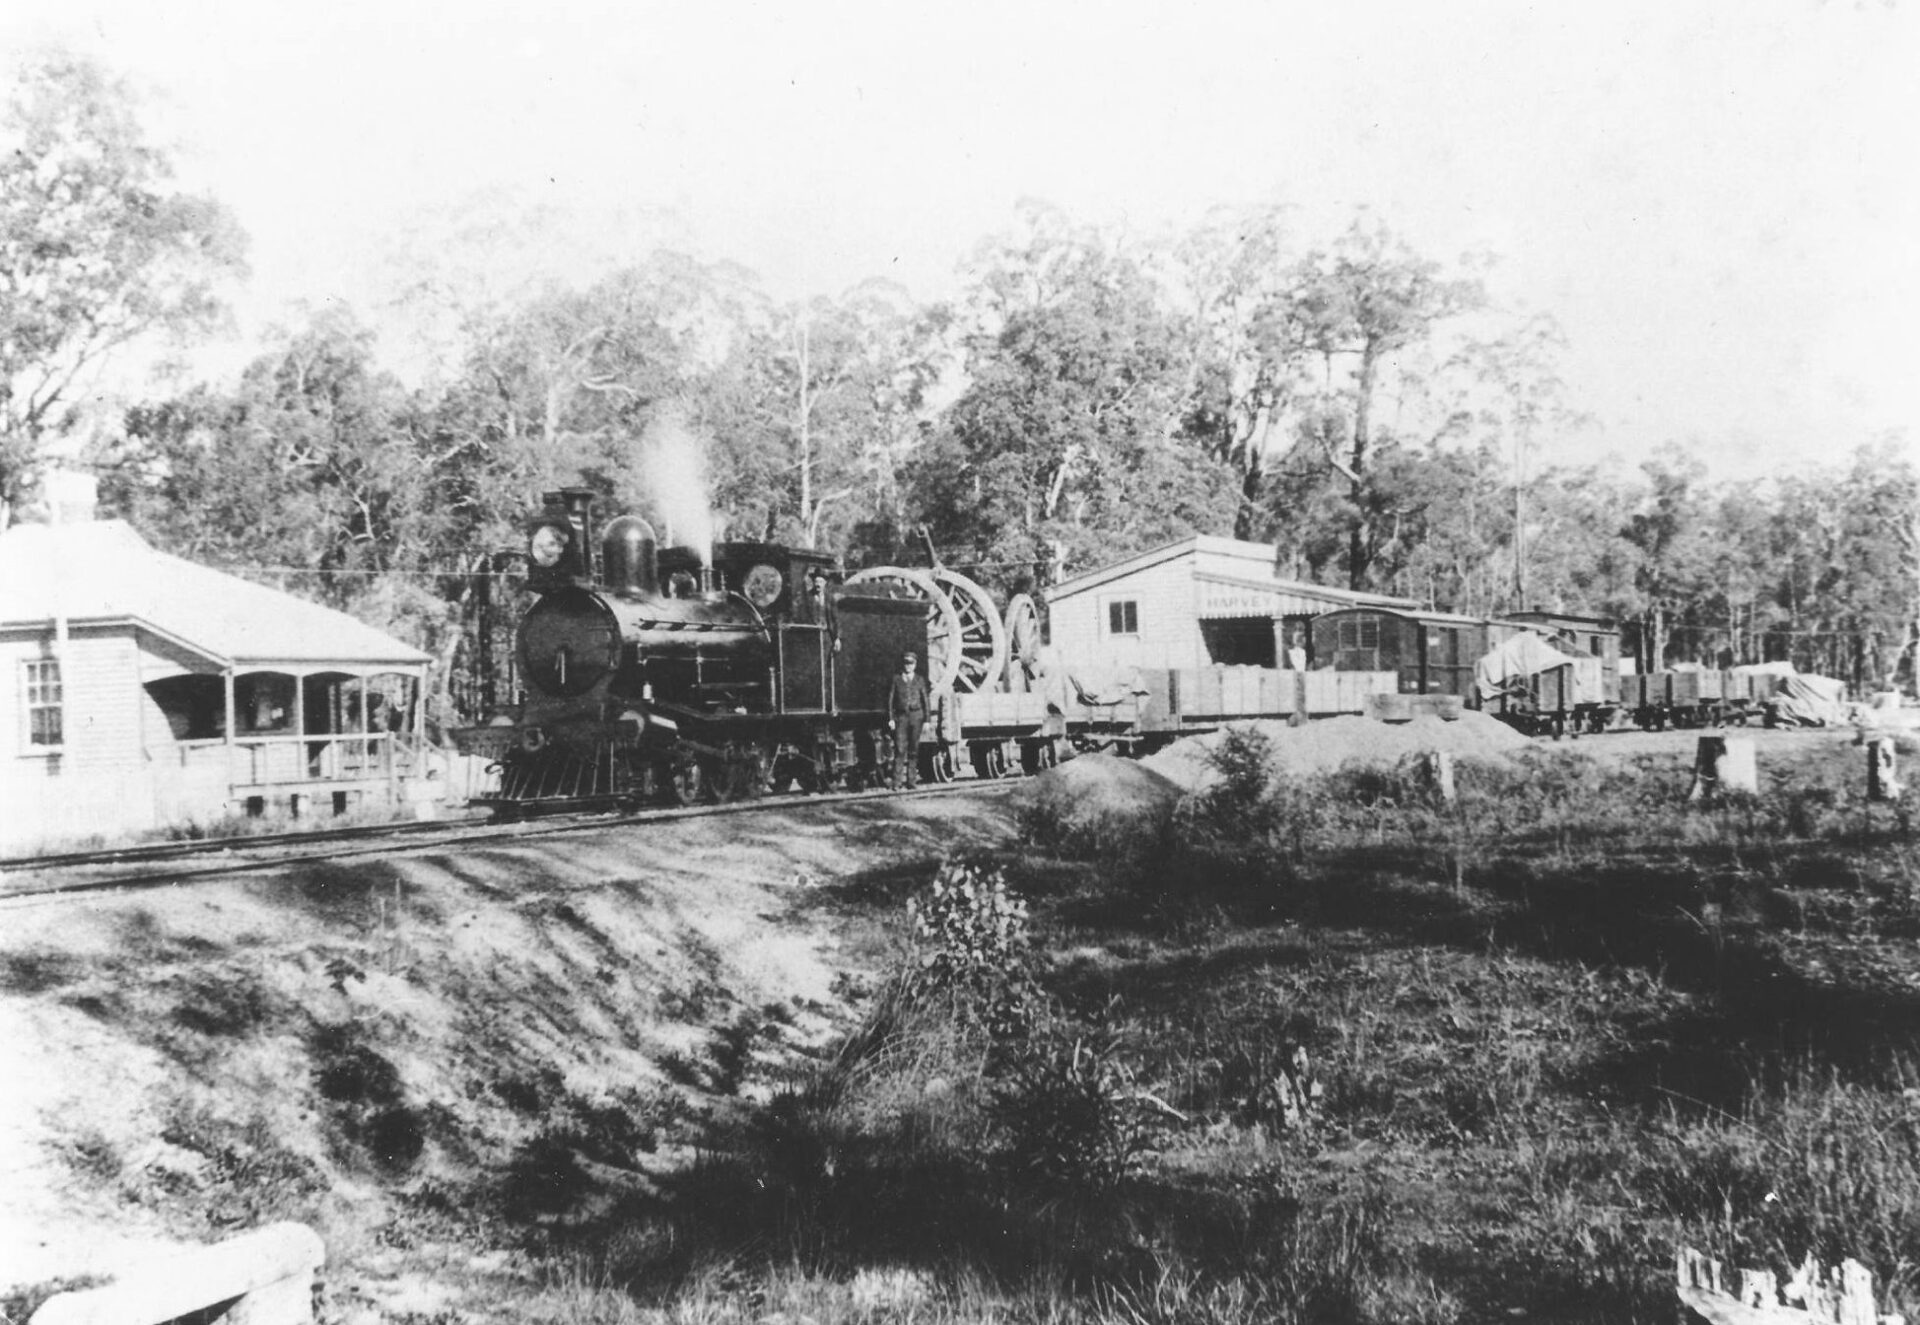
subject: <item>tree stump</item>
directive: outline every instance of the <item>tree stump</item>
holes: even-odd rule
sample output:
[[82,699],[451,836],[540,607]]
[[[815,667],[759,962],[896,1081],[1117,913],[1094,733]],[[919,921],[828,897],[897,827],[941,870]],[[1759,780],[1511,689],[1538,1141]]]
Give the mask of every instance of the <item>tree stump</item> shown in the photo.
[[1878,737],[1867,742],[1867,797],[1870,802],[1889,802],[1899,800],[1904,789],[1898,780],[1895,741],[1890,737]]
[[1692,783],[1687,796],[1689,802],[1712,801],[1724,796],[1737,794],[1752,795],[1758,792],[1757,768],[1753,741],[1748,738],[1729,738],[1723,734],[1702,735],[1698,740]]

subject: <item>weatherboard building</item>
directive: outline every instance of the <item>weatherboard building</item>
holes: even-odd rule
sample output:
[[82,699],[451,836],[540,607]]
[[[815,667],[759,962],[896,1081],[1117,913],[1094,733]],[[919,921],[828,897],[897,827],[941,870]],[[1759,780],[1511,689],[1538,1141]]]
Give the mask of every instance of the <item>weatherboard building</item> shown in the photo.
[[1307,648],[1304,621],[1325,612],[1352,607],[1415,608],[1412,600],[1281,579],[1276,573],[1274,545],[1201,535],[1174,542],[1060,582],[1049,593],[1049,644],[1062,658],[1117,667],[1192,668],[1215,666],[1288,667],[1291,650]]
[[0,846],[16,850],[197,823],[233,814],[339,813],[365,799],[420,799],[429,784],[421,702],[431,657],[343,613],[156,551],[121,521],[17,525],[0,535],[0,814]]

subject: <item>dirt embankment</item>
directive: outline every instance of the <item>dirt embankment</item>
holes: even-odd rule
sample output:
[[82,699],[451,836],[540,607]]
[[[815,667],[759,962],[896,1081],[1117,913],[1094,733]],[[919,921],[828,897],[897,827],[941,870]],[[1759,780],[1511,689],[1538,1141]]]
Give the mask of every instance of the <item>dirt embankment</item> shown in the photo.
[[537,1220],[582,1160],[605,1165],[611,1181],[643,1182],[646,1163],[673,1163],[675,1142],[838,1028],[840,981],[865,975],[883,957],[819,901],[825,884],[931,867],[947,851],[1006,841],[1005,799],[984,795],[880,806],[815,807],[574,834],[521,845],[302,868],[176,889],[7,907],[0,920],[0,1289],[126,1271],[184,1241],[208,1241],[274,1217],[313,1221],[328,1242],[333,1317],[440,1309],[417,1249],[438,1220],[471,1219],[487,1200]]

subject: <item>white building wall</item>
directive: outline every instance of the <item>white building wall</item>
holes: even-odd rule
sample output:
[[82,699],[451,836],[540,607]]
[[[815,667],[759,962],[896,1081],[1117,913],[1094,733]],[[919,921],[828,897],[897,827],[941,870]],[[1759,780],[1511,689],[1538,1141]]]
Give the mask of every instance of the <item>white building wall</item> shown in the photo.
[[[1193,575],[1196,558],[1188,553],[1049,603],[1052,649],[1067,667],[1197,667],[1206,660],[1198,624]],[[1111,608],[1115,604],[1133,603],[1136,629],[1133,633],[1114,633]]]
[[33,747],[29,741],[24,662],[56,657],[52,627],[38,633],[13,632],[0,641],[0,807],[0,842],[14,849],[146,829],[156,825],[153,771],[142,741],[144,695],[139,683],[138,650],[130,631],[74,632],[59,653],[63,695],[63,744],[56,749]]

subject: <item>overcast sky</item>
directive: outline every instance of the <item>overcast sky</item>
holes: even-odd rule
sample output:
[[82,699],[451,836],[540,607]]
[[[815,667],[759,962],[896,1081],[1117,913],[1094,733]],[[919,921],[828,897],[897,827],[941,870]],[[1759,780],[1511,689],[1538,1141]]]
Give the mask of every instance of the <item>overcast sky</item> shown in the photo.
[[603,253],[636,256],[659,244],[745,264],[780,298],[839,292],[867,276],[893,276],[922,299],[954,294],[956,263],[1030,196],[1146,236],[1192,221],[1213,205],[1282,200],[1296,205],[1305,239],[1331,238],[1361,205],[1449,264],[1473,247],[1500,255],[1491,285],[1506,305],[1555,314],[1572,340],[1564,372],[1576,402],[1599,420],[1568,461],[1611,450],[1635,459],[1666,440],[1695,442],[1720,476],[1748,476],[1837,459],[1890,428],[1912,429],[1920,396],[1920,104],[1920,26],[1910,5],[1769,0],[1716,3],[1445,3],[891,4],[506,3],[15,0],[0,9],[0,44],[59,40],[128,72],[157,99],[154,124],[180,156],[183,180],[226,201],[251,236],[253,276],[241,312],[254,330],[295,302],[344,299],[371,314],[392,239],[484,190],[505,188],[581,217]]

